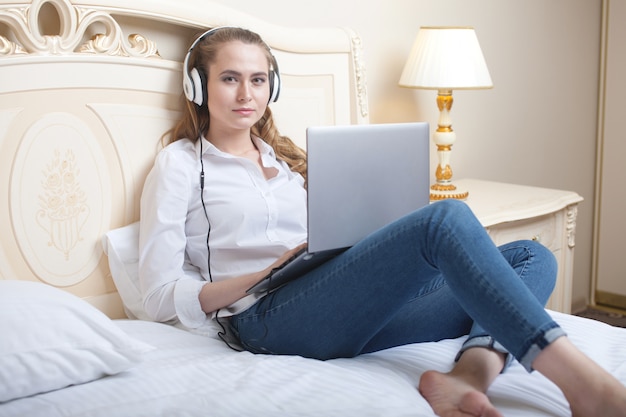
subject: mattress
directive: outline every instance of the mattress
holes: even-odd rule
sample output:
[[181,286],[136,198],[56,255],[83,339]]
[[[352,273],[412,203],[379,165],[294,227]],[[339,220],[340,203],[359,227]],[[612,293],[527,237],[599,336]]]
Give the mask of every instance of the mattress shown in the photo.
[[[214,329],[209,329],[206,335],[192,333],[169,325],[139,320],[114,320],[115,324],[127,334],[154,347],[137,366],[127,371],[80,385],[0,404],[0,417],[135,416],[359,416],[433,416],[432,411],[416,389],[421,373],[430,369],[447,371],[464,338],[404,346],[348,359],[321,361],[292,356],[257,355],[232,350],[214,335]],[[557,387],[537,372],[529,374],[516,362],[495,380],[487,395],[505,416],[570,416],[568,405]],[[550,312],[568,333],[573,342],[592,358],[622,381],[626,383],[626,329],[616,328],[596,321],[555,312]]]

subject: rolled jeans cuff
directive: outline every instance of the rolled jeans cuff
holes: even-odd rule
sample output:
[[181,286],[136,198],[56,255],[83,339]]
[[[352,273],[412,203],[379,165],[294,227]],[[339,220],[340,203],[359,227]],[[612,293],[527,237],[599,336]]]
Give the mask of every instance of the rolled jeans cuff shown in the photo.
[[503,368],[501,372],[505,371],[514,359],[512,355],[499,343],[491,336],[477,336],[469,338],[463,343],[462,347],[458,353],[455,358],[455,362],[458,362],[462,354],[468,349],[477,347],[486,348],[502,353],[506,355],[504,364]]
[[[553,327],[544,333],[540,340],[532,344],[525,354],[519,360],[520,363],[529,373],[533,371],[532,364],[540,352],[551,343],[560,337],[568,335],[561,327]],[[486,348],[506,354],[505,363],[502,370],[503,373],[512,362],[514,358],[503,346],[490,336],[476,336],[466,340],[455,358],[456,363],[465,351],[471,348],[478,347]]]
[[546,347],[560,337],[567,335],[565,331],[560,327],[553,327],[545,332],[542,338],[531,345],[527,352],[523,355],[519,361],[525,369],[529,372],[533,372],[532,364],[540,352]]

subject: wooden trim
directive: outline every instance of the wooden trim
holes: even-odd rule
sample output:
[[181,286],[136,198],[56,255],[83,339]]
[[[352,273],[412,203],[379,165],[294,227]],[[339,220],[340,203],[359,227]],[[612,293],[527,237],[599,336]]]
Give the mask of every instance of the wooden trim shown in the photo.
[[592,239],[592,260],[590,302],[591,305],[596,304],[597,288],[598,282],[599,254],[600,212],[600,204],[602,193],[602,167],[604,147],[604,131],[606,84],[607,58],[608,46],[608,24],[609,0],[602,0],[602,15],[600,59],[599,84],[597,123],[596,152],[596,161],[595,184],[594,209]]
[[599,290],[595,290],[595,305],[601,305],[608,306],[622,309],[626,309],[626,296]]

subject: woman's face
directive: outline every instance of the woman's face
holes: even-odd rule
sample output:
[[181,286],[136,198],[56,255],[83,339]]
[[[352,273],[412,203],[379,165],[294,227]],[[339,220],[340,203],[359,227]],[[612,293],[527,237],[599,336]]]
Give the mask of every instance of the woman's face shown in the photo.
[[225,43],[217,52],[215,62],[209,65],[207,87],[210,118],[210,128],[212,134],[220,133],[225,134],[249,129],[261,118],[265,111],[269,100],[269,66],[265,52],[260,46],[247,44],[239,41]]

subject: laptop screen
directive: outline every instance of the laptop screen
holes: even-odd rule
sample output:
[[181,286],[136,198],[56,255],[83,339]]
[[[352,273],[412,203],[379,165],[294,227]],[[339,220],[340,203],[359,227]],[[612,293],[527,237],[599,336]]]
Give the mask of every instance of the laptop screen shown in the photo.
[[429,123],[397,123],[393,124],[375,124],[311,127],[307,130],[308,178],[308,251],[313,252],[349,247],[379,228],[429,203],[430,170],[429,165]]

